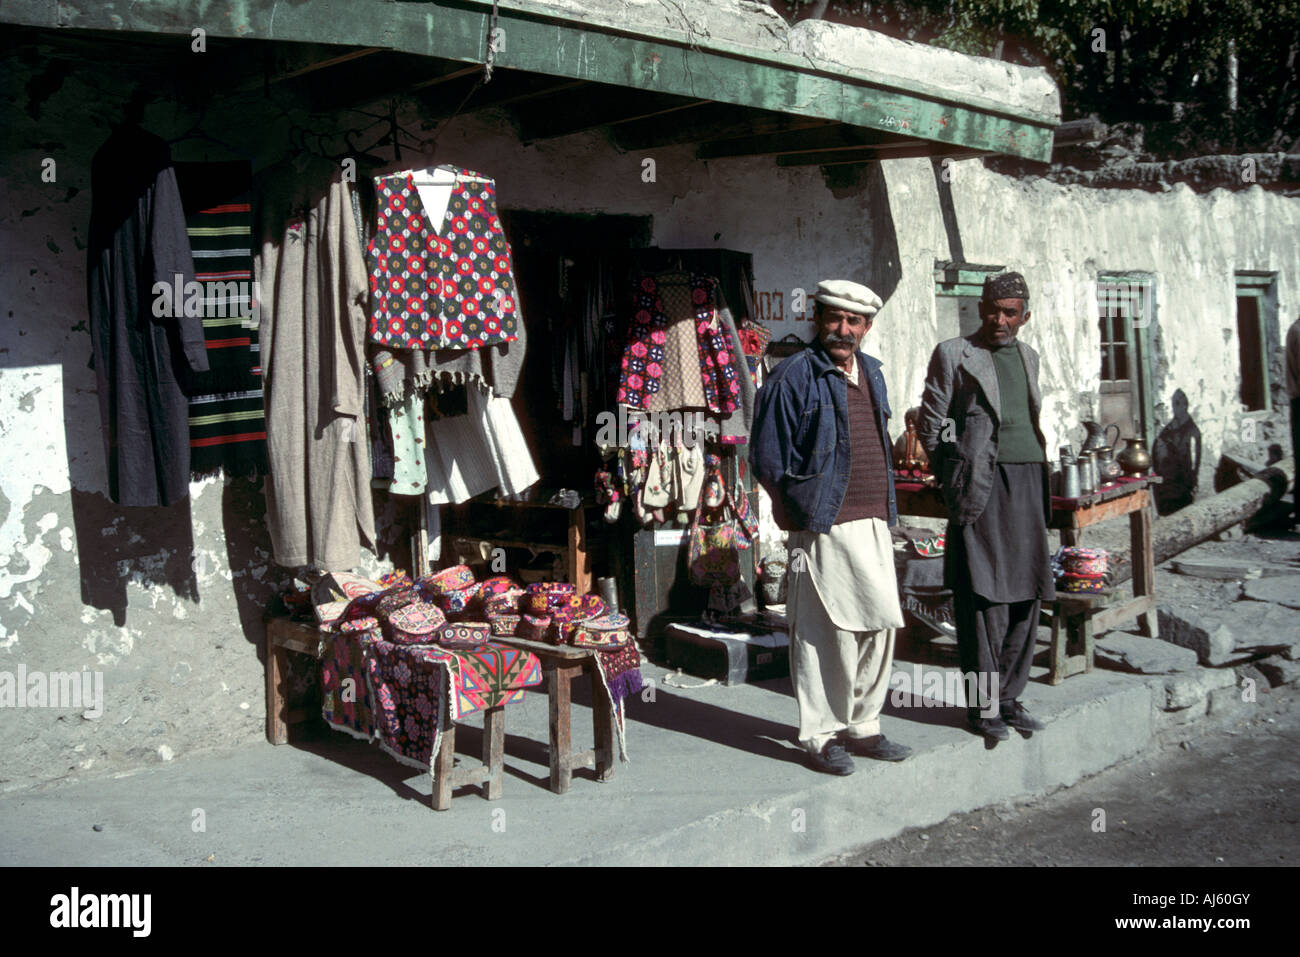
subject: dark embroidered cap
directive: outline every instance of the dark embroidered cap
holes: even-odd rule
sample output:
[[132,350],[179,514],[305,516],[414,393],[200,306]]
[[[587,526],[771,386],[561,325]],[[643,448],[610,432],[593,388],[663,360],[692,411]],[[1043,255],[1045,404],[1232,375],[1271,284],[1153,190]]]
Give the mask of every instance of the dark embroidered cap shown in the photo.
[[1008,272],[999,275],[986,277],[983,285],[982,300],[989,302],[1004,299],[1021,299],[1028,303],[1029,291],[1024,277],[1019,272]]

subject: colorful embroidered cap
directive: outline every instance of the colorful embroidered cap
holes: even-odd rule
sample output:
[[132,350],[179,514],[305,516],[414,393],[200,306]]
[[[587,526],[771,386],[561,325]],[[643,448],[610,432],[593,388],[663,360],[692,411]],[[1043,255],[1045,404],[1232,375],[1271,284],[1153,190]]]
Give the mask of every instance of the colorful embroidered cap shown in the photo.
[[517,637],[527,640],[536,641],[544,641],[552,621],[549,616],[538,617],[528,614],[523,614],[516,631]]
[[494,636],[506,637],[515,635],[522,620],[522,616],[515,614],[503,614],[494,617],[489,621],[491,632]]
[[452,623],[443,628],[437,642],[442,647],[451,650],[466,650],[479,647],[487,643],[491,637],[490,627],[484,623]]
[[572,637],[572,644],[577,647],[600,648],[600,649],[622,647],[630,642],[629,619],[625,614],[613,613],[579,623],[575,628]]
[[438,597],[438,605],[449,615],[456,615],[465,613],[471,606],[478,594],[479,588],[478,584],[472,584],[467,587],[445,592]]
[[459,590],[475,583],[475,577],[468,565],[455,565],[420,579],[421,588],[433,597],[440,596],[448,592]]
[[392,612],[383,619],[385,636],[391,643],[404,645],[419,644],[428,644],[440,639],[441,635],[447,624],[445,617],[437,607],[428,603],[421,602],[407,605]]

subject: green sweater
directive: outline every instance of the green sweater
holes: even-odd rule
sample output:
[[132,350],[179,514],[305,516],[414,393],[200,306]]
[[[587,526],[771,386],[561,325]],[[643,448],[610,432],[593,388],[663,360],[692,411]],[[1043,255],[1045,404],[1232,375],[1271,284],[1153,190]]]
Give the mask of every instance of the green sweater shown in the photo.
[[998,463],[1040,463],[1045,461],[1045,453],[1035,433],[1029,405],[1029,388],[1023,360],[1017,343],[1013,341],[1003,347],[990,349],[997,377],[1000,397],[1001,415],[998,437]]

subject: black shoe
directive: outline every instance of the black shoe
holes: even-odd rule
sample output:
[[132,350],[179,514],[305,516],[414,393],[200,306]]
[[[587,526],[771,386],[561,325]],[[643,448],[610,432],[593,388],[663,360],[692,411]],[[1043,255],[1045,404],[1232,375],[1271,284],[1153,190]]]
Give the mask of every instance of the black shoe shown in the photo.
[[902,761],[911,756],[913,752],[910,747],[888,740],[883,734],[861,738],[854,738],[850,737],[846,739],[848,748],[853,754],[863,757],[879,760],[895,762]]
[[1007,726],[1000,717],[983,717],[978,713],[968,715],[968,723],[972,729],[990,741],[1007,741],[1011,737]]
[[1001,703],[1001,719],[1007,725],[1022,731],[1040,731],[1045,729],[1045,725],[1028,713],[1026,709],[1017,701]]
[[819,753],[808,752],[809,762],[814,769],[826,773],[842,776],[852,774],[856,769],[855,763],[843,746],[833,739],[822,748]]

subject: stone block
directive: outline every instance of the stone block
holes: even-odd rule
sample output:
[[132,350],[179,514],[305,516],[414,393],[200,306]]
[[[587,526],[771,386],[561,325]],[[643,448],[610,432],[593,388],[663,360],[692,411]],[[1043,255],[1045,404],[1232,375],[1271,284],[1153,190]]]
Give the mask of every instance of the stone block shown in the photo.
[[1193,670],[1197,667],[1198,657],[1196,651],[1154,638],[1145,637],[1123,632],[1112,632],[1095,642],[1095,657],[1098,664],[1121,671],[1145,674],[1166,674]]
[[1236,649],[1236,640],[1232,631],[1221,621],[1209,614],[1199,616],[1196,622],[1190,621],[1164,608],[1158,608],[1158,627],[1161,640],[1195,651],[1201,664],[1222,664],[1233,660]]
[[1250,581],[1245,584],[1243,590],[1245,597],[1256,601],[1276,603],[1295,610],[1300,610],[1300,575],[1284,575]]
[[1163,710],[1170,711],[1180,711],[1201,704],[1201,713],[1204,713],[1204,702],[1212,691],[1236,685],[1237,674],[1229,669],[1199,668],[1193,671],[1171,675],[1165,678],[1164,684],[1165,696]]

